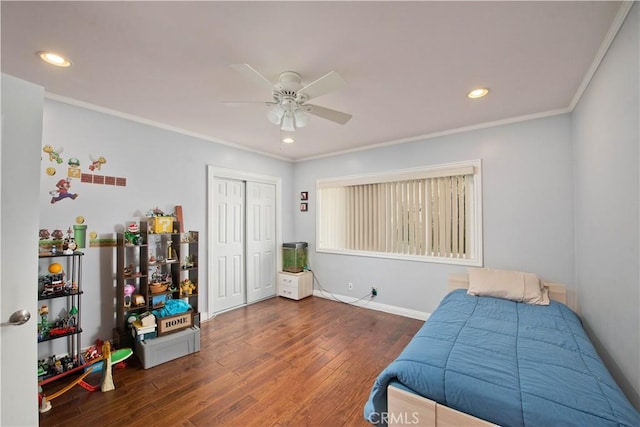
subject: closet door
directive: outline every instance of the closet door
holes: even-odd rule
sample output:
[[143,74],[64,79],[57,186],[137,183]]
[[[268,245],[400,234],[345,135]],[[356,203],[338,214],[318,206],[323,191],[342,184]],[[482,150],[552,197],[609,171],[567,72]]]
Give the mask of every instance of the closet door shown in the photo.
[[210,310],[215,313],[228,310],[246,303],[245,269],[244,254],[245,250],[244,243],[245,239],[244,232],[245,211],[244,182],[239,180],[225,179],[215,177],[212,181],[214,192],[214,204],[212,212],[211,224],[213,228],[213,270],[212,285],[209,291],[214,293],[211,299],[213,306]]
[[275,184],[251,182],[246,182],[246,254],[247,290],[247,304],[276,295],[276,264],[277,260],[276,227],[276,191]]

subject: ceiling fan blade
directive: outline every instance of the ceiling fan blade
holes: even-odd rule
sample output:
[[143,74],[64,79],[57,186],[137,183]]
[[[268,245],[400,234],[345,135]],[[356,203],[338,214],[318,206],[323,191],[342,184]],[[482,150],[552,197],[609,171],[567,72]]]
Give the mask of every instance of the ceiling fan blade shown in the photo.
[[311,104],[305,104],[304,107],[311,107],[306,109],[308,113],[343,125],[347,123],[353,115],[327,108]]
[[248,64],[232,64],[231,67],[242,74],[257,85],[264,87],[271,91],[274,89],[274,84],[265,77],[260,73]]
[[277,105],[277,103],[269,101],[221,101],[221,105],[222,104],[229,106],[236,106],[257,105],[273,106]]
[[310,99],[335,91],[343,88],[347,86],[347,82],[337,73],[331,70],[330,72],[299,90],[298,92],[306,94],[309,100]]

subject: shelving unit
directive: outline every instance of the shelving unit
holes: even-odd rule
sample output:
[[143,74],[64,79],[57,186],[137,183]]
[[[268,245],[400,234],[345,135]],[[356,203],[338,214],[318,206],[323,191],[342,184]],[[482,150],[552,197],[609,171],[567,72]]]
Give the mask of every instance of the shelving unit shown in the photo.
[[[135,347],[135,340],[131,333],[130,318],[138,316],[146,312],[162,308],[169,299],[183,298],[190,304],[197,316],[198,308],[198,232],[190,231],[185,233],[171,232],[155,233],[152,219],[140,221],[138,229],[140,236],[138,244],[132,244],[126,241],[125,233],[118,233],[117,238],[116,310],[116,327],[114,331],[114,340],[117,347]],[[189,280],[195,288],[188,294],[182,291],[181,284],[184,280]],[[172,226],[168,227],[172,232],[180,229],[178,221],[173,220]]]
[[140,240],[136,245],[126,241],[124,233],[117,233],[116,288],[116,328],[114,332],[114,343],[117,348],[127,347],[132,348],[134,343],[129,331],[130,327],[128,321],[130,315],[138,315],[148,310],[148,259],[149,255],[147,223],[143,220],[139,225]]
[[[39,384],[44,384],[53,381],[74,371],[84,363],[81,356],[81,337],[82,329],[81,325],[82,273],[82,257],[84,253],[76,251],[70,254],[59,253],[38,254],[42,264],[47,260],[51,263],[58,263],[62,265],[62,271],[57,274],[45,274],[39,278],[38,293],[39,308],[46,305],[49,311],[45,319],[42,315],[38,320],[38,344],[56,340],[66,339],[66,357],[58,359],[60,363],[56,371],[54,360],[46,360],[49,371],[45,374],[38,377]],[[66,313],[66,317],[52,319],[53,313],[60,313],[62,309]],[[50,354],[49,358],[55,357],[54,353]]]

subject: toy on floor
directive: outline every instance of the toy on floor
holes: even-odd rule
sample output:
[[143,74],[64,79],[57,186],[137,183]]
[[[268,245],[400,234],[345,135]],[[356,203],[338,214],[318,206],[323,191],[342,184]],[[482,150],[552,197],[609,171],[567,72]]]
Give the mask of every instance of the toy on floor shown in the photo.
[[109,341],[105,341],[102,348],[103,362],[103,370],[101,382],[101,391],[104,392],[110,391],[116,389],[112,379],[111,358],[111,349]]
[[[133,353],[132,349],[126,348],[111,351],[111,347],[108,341],[103,342],[98,340],[97,344],[101,344],[101,354],[98,354],[97,345],[89,349],[85,354],[85,363],[62,374],[63,376],[69,373],[84,370],[81,375],[59,390],[51,394],[45,396],[41,386],[52,379],[42,381],[39,388],[38,399],[39,411],[42,413],[49,411],[52,406],[50,401],[60,396],[70,390],[76,385],[83,387],[87,391],[93,392],[100,389],[104,392],[116,389],[112,377],[112,366],[115,365],[125,367],[125,362]],[[101,371],[102,369],[103,373],[99,384],[94,386],[84,381],[89,374]]]

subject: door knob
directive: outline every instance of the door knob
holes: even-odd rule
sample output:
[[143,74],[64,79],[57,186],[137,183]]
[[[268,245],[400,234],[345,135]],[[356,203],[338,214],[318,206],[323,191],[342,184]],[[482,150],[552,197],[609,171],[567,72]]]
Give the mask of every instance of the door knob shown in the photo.
[[14,325],[16,326],[21,325],[25,323],[30,319],[31,315],[29,311],[22,309],[24,310],[19,310],[13,313],[9,318],[9,322],[1,324],[3,325],[1,326],[10,325]]

